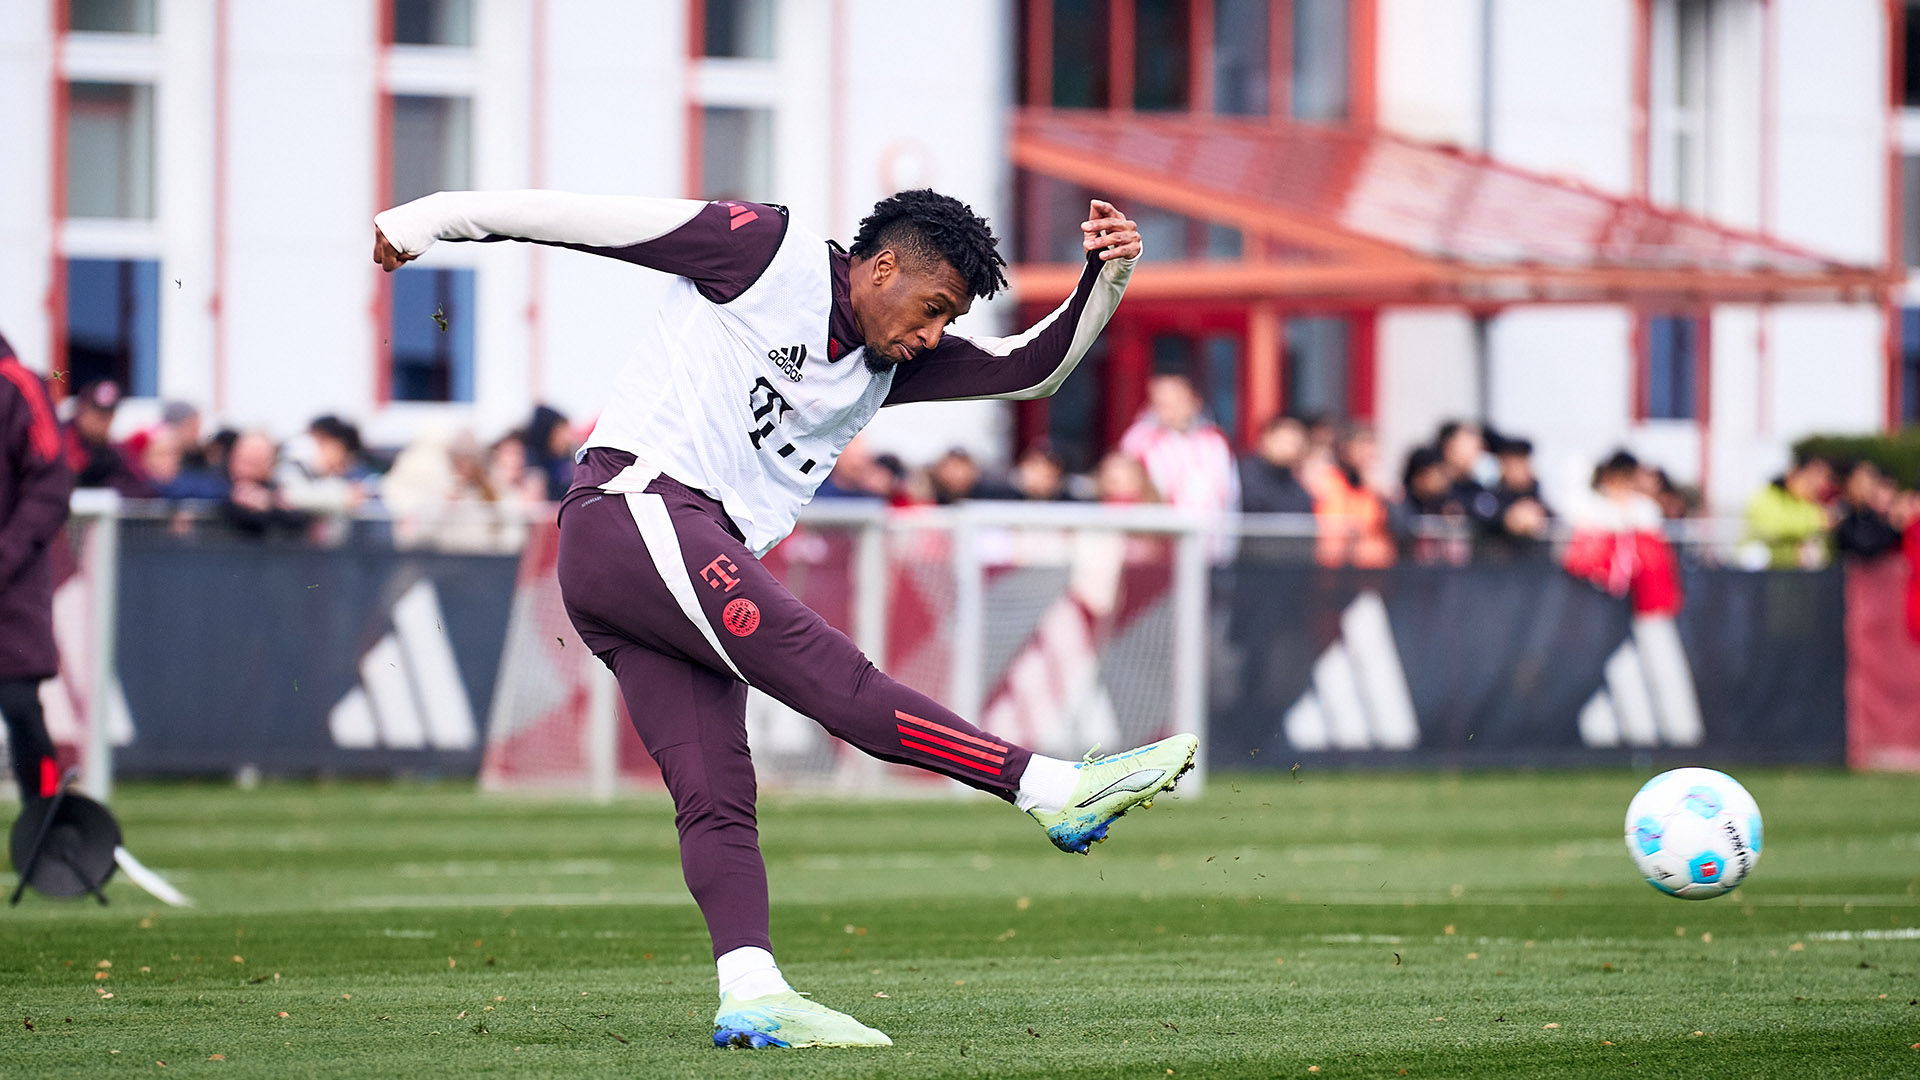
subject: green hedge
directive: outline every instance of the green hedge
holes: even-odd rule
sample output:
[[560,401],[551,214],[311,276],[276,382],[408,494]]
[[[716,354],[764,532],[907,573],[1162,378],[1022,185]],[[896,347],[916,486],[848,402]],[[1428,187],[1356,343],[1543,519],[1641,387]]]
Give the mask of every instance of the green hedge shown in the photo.
[[1838,435],[1814,435],[1798,441],[1792,446],[1796,454],[1811,454],[1837,461],[1870,460],[1894,479],[1904,488],[1913,489],[1920,480],[1920,427],[1910,427],[1893,435],[1846,436]]

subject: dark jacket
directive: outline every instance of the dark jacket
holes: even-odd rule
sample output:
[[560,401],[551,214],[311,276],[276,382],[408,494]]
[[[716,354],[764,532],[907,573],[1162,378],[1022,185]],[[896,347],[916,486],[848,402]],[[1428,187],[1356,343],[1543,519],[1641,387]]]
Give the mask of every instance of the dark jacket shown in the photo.
[[1835,545],[1841,555],[1862,559],[1873,559],[1897,550],[1901,543],[1901,534],[1886,516],[1870,508],[1847,505],[1844,513],[1834,530]]
[[150,486],[137,468],[131,463],[122,449],[115,445],[90,445],[81,438],[74,424],[69,422],[62,433],[66,463],[75,477],[75,486],[89,488],[113,488],[125,498],[134,499],[150,498],[154,495]]
[[74,481],[62,453],[61,433],[41,378],[21,365],[4,339],[0,337],[0,680],[41,679],[58,674],[58,656],[52,628],[53,569],[50,554],[52,545],[60,543]]
[[1242,457],[1238,463],[1241,488],[1241,509],[1247,513],[1271,513],[1310,514],[1314,513],[1314,499],[1289,467],[1275,464],[1257,455],[1251,454]]

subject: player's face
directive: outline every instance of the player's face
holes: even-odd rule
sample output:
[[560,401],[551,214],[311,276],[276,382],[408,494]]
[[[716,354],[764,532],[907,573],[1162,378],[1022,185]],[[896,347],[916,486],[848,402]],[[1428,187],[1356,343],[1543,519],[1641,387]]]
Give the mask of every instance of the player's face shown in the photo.
[[910,260],[901,260],[890,249],[875,256],[873,285],[856,317],[864,334],[868,366],[877,371],[893,367],[937,346],[948,324],[970,309],[971,299],[959,274],[942,260],[923,267]]

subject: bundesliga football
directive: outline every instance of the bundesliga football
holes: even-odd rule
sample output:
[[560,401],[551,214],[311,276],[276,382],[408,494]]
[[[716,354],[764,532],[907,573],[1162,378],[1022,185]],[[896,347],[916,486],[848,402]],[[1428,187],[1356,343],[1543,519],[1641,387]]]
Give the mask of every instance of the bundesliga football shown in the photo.
[[1635,865],[1651,886],[1669,895],[1690,900],[1712,899],[1731,891],[1750,874],[1762,850],[1762,818],[1756,803],[1740,782],[1720,771],[1696,767],[1666,771],[1646,783],[1631,801],[1625,817],[1625,841]]

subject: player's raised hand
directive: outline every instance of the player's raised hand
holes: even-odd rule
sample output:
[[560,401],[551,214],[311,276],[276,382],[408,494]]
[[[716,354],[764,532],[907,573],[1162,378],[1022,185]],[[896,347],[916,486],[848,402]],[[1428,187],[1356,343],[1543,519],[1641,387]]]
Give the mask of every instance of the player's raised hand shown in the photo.
[[415,256],[404,253],[390,243],[377,225],[375,229],[376,239],[374,254],[374,261],[381,266],[383,270],[391,272],[403,264],[413,260]]
[[1118,258],[1137,258],[1142,254],[1143,247],[1137,224],[1123,215],[1110,203],[1096,199],[1090,201],[1089,217],[1082,225],[1084,248],[1089,251],[1099,250],[1102,261]]

